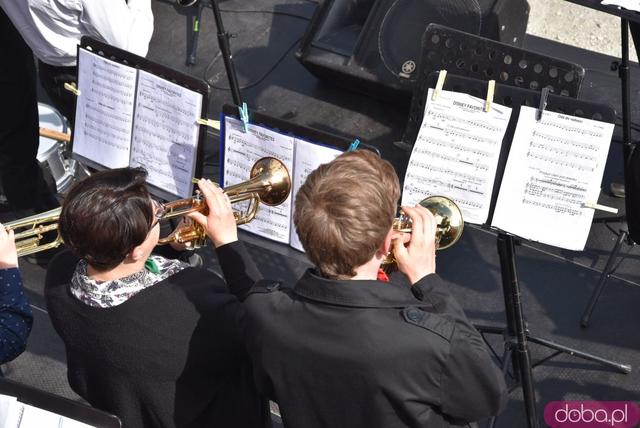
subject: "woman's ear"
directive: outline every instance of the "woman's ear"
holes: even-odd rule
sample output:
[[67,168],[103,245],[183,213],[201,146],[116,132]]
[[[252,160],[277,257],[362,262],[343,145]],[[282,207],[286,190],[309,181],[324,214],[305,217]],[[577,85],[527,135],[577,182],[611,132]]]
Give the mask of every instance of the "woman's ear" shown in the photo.
[[136,262],[140,260],[145,257],[145,252],[142,247],[141,245],[139,246],[134,247],[128,255],[131,261]]

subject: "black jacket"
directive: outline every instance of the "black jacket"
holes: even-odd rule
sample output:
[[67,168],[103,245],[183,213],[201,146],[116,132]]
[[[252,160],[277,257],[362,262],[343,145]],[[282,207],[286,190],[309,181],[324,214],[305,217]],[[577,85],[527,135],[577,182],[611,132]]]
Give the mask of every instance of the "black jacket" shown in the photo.
[[493,362],[481,337],[470,323],[442,280],[435,274],[427,276],[411,287],[371,280],[326,280],[309,269],[292,289],[285,289],[275,282],[261,281],[244,295],[247,313],[245,339],[254,363],[254,371],[258,387],[279,404],[285,426],[295,428],[336,427],[365,428],[468,426],[467,422],[480,420],[500,412],[508,398],[503,374]]
[[[70,294],[69,283],[78,259],[64,251],[53,259],[48,268],[45,289],[46,304],[54,327],[65,343],[69,382],[73,390],[95,407],[115,414],[121,418],[125,428],[223,427],[240,428],[261,427],[270,423],[266,402],[260,399],[253,385],[250,362],[240,341],[239,324],[243,308],[221,279],[204,269],[187,268],[140,292],[122,304],[111,308],[95,308],[82,303]],[[241,243],[234,243],[227,251],[245,251]]]

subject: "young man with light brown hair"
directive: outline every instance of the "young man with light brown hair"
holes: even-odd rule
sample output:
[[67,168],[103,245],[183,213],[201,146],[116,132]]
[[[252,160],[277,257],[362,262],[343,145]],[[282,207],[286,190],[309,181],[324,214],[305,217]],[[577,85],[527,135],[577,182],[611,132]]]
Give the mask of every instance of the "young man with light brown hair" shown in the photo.
[[[442,280],[435,273],[435,221],[433,215],[421,206],[401,208],[413,221],[411,238],[391,229],[400,193],[398,179],[391,164],[369,151],[363,150],[343,154],[312,172],[296,196],[294,220],[297,232],[309,258],[317,267],[308,270],[291,289],[273,281],[260,281],[247,292],[247,287],[232,289],[246,303],[245,342],[252,358],[258,388],[279,405],[285,427],[301,428],[332,427],[368,428],[465,426],[498,413],[504,406],[507,398],[505,382],[501,372],[493,362],[481,337],[470,323]],[[231,209],[222,191],[203,182],[202,190],[211,209],[209,217],[200,219],[219,246],[236,237],[232,235],[220,240],[220,218],[231,218]],[[392,248],[400,271],[405,274],[412,286],[378,280],[379,267]]]

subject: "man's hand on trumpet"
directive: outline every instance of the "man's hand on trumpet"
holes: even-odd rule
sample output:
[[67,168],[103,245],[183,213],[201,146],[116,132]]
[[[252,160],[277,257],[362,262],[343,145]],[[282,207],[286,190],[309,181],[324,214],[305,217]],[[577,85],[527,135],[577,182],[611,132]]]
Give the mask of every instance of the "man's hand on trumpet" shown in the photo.
[[194,212],[187,215],[204,227],[208,237],[210,238],[216,248],[221,246],[238,240],[237,227],[231,204],[228,197],[219,186],[207,179],[202,179],[197,182],[210,212],[206,216],[199,212]]
[[16,267],[18,266],[18,260],[16,247],[14,237],[14,230],[7,232],[4,226],[0,223],[0,269],[6,269]]
[[411,218],[412,222],[412,230],[410,240],[407,244],[399,237],[393,241],[393,250],[397,265],[399,271],[405,274],[413,285],[428,274],[435,273],[436,267],[435,256],[436,246],[435,239],[437,228],[437,224],[432,212],[418,204],[414,207],[401,207],[405,214]]

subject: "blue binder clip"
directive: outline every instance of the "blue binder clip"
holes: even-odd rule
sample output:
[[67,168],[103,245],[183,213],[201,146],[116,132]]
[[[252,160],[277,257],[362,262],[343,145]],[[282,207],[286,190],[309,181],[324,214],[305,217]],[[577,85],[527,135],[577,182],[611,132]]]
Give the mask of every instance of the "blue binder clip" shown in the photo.
[[240,118],[243,124],[243,132],[247,133],[248,129],[249,117],[247,105],[244,101],[241,107],[238,107],[239,111]]
[[360,140],[356,138],[350,145],[347,151],[355,151],[358,147],[360,143]]

